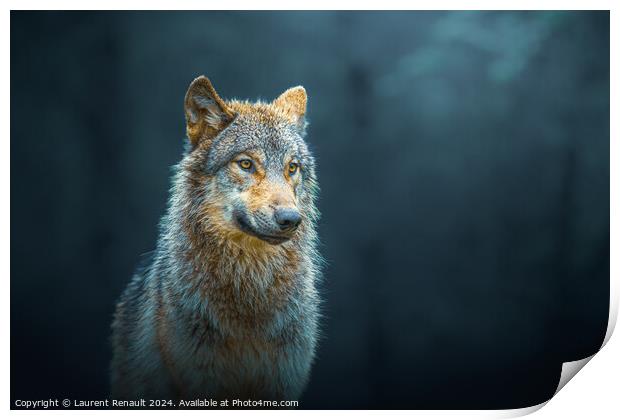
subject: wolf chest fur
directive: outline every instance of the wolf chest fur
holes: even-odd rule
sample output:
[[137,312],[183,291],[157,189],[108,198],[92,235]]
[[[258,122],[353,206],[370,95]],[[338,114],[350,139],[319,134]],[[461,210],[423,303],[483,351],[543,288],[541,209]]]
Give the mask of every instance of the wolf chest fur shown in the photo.
[[160,223],[160,236],[150,262],[136,272],[117,305],[112,328],[113,356],[111,374],[113,396],[123,399],[144,398],[211,398],[298,399],[308,380],[316,346],[319,299],[315,288],[320,266],[315,228],[318,218],[315,201],[318,189],[313,158],[304,140],[306,125],[306,91],[301,87],[290,88],[271,103],[253,103],[220,98],[207,78],[201,76],[192,82],[184,99],[188,142],[183,158],[175,168],[168,208]]

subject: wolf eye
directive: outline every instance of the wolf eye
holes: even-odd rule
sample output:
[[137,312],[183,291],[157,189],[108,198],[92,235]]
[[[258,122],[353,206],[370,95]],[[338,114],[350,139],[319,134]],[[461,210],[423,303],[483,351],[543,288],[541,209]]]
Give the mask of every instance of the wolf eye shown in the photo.
[[293,162],[289,164],[288,169],[290,175],[291,175],[295,174],[298,170],[299,168],[299,164]]
[[248,159],[238,160],[238,165],[244,170],[248,171],[252,169],[253,165],[252,161]]

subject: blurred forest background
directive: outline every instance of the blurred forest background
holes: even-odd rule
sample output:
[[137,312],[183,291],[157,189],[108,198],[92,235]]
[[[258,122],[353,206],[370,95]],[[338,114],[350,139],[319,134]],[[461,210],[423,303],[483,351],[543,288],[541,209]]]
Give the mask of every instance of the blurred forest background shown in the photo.
[[114,305],[142,255],[156,246],[158,220],[165,210],[172,164],[180,160],[184,134],[183,99],[188,84],[199,74],[208,75],[224,98],[272,99],[288,87],[303,84],[309,93],[309,141],[319,164],[322,253],[328,262],[321,287],[324,302],[323,340],[301,408],[514,408],[536,404],[551,397],[559,378],[561,362],[589,356],[600,347],[607,325],[609,290],[609,12],[11,12],[11,398],[106,398],[108,390],[109,332]]

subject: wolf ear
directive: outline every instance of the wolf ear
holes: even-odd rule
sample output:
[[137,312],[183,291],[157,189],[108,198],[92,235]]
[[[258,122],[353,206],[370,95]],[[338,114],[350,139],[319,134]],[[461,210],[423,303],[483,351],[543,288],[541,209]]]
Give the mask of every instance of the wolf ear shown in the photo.
[[273,105],[282,110],[292,122],[296,124],[301,132],[304,132],[306,125],[305,117],[307,102],[307,95],[305,90],[302,86],[299,86],[288,89],[273,101]]
[[209,79],[204,76],[201,76],[193,80],[188,89],[186,94],[184,103],[187,128],[187,136],[194,147],[201,142],[211,140],[233,120],[234,113],[219,96],[213,87]]

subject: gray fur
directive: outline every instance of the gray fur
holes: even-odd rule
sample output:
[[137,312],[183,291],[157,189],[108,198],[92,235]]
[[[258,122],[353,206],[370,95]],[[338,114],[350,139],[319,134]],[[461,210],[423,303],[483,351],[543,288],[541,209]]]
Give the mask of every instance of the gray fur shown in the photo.
[[[283,121],[277,124],[266,124],[239,114],[213,141],[208,148],[190,147],[175,170],[167,212],[161,220],[159,240],[151,263],[137,272],[119,301],[113,325],[112,343],[114,352],[111,369],[112,393],[115,398],[211,398],[298,399],[308,379],[317,340],[319,298],[315,287],[320,267],[315,226],[319,216],[314,203],[318,191],[313,160],[297,125]],[[261,154],[268,180],[275,186],[282,185],[282,163],[293,156],[301,162],[301,179],[294,191],[298,207],[304,220],[298,232],[287,242],[274,246],[277,251],[269,255],[254,254],[254,265],[240,264],[246,249],[225,246],[221,239],[211,235],[215,222],[200,212],[203,202],[216,195],[225,197],[224,217],[228,223],[236,211],[242,211],[253,228],[262,232],[271,229],[269,209],[262,209],[251,214],[242,207],[239,196],[247,186],[231,182],[231,159],[248,150]],[[279,306],[272,303],[277,276],[289,272],[290,287],[278,297]],[[207,250],[230,249],[229,253],[209,266]],[[298,269],[291,273],[285,250],[299,257]],[[162,312],[165,329],[165,349],[160,342]],[[222,286],[233,291],[224,299],[217,291]],[[189,234],[199,238],[201,246],[197,249]],[[235,319],[253,319],[252,326]]]

